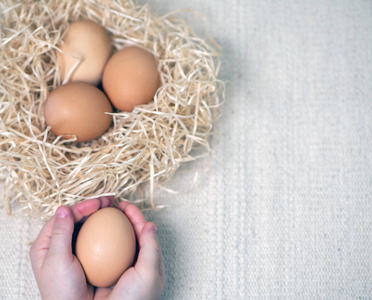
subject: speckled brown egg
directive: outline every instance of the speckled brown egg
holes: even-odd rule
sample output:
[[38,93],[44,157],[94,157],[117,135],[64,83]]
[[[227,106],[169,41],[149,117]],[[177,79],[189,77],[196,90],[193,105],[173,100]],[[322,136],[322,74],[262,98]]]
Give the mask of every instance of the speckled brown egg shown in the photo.
[[96,87],[86,83],[80,82],[72,82],[58,87],[49,94],[44,106],[44,118],[47,126],[51,126],[51,131],[57,135],[61,135],[65,138],[70,138],[75,135],[78,141],[85,141],[95,139],[104,133],[110,126],[112,122],[112,115],[106,113],[112,113],[112,108],[111,104],[104,93]]
[[[90,20],[82,20],[71,23],[60,47],[63,52],[57,52],[58,57],[59,71],[62,82],[69,76],[69,81],[73,82],[80,81],[86,82],[96,86],[101,80],[104,67],[111,54],[112,47],[111,42],[104,28]],[[79,60],[82,61],[75,67]]]
[[132,46],[117,51],[109,60],[104,68],[102,80],[103,87],[111,102],[118,109],[124,111],[132,111],[135,106],[148,103],[153,99],[155,94],[161,83],[160,76],[157,66],[157,62],[153,54],[148,51],[141,48]]
[[88,282],[94,286],[99,287],[108,287],[116,283],[120,277],[133,263],[136,251],[136,240],[134,230],[129,220],[121,210],[112,207],[108,207],[99,210],[90,216],[85,222],[81,228],[76,241],[76,254],[84,270]]

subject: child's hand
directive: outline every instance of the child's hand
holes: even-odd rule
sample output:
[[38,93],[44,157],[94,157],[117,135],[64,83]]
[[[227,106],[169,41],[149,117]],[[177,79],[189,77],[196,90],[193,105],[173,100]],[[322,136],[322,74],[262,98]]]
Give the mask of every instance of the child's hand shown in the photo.
[[63,207],[58,208],[55,216],[46,223],[30,250],[30,255],[33,271],[43,299],[66,299],[70,300],[79,299],[159,299],[164,289],[165,283],[164,267],[162,254],[157,240],[155,224],[147,221],[135,205],[123,202],[117,207],[123,211],[132,223],[139,243],[139,255],[134,267],[127,270],[121,277],[115,286],[108,288],[94,288],[87,283],[83,270],[78,260],[72,253],[72,235],[75,223],[79,222],[99,209],[108,206],[113,206],[114,200],[110,196],[78,203],[71,208]]
[[121,299],[142,300],[148,300],[159,299],[163,292],[165,285],[165,274],[163,260],[163,256],[157,239],[156,230],[156,225],[152,222],[147,222],[140,210],[133,204],[126,202],[120,202],[118,208],[122,210],[132,223],[139,245],[139,251],[137,260],[134,266],[128,269],[121,277],[115,286],[108,288],[101,288],[96,290],[95,295],[95,299],[108,299],[117,300]]
[[93,299],[94,291],[93,287],[87,285],[84,273],[79,261],[72,253],[72,236],[74,228],[74,223],[79,222],[102,207],[113,206],[114,202],[113,198],[102,197],[103,198],[84,201],[77,204],[70,208],[66,207],[59,207],[56,212],[55,216],[50,219],[43,227],[38,237],[30,249],[30,257],[33,270],[41,295],[43,299]]

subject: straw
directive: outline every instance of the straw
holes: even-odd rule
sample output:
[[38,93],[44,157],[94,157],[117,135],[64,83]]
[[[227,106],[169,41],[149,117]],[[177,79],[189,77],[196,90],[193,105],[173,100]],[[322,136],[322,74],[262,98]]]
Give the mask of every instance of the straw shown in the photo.
[[[48,220],[59,205],[71,205],[86,199],[112,194],[119,201],[130,198],[141,184],[150,183],[150,202],[153,209],[157,205],[153,195],[153,190],[170,178],[181,164],[201,157],[199,148],[195,156],[192,149],[202,147],[206,156],[209,152],[208,137],[220,113],[219,108],[223,97],[224,83],[217,78],[220,65],[220,51],[214,42],[198,37],[183,20],[173,13],[162,17],[151,11],[148,5],[140,5],[133,1],[53,0],[25,1],[8,0],[0,4],[0,164],[5,182],[4,201],[8,213],[20,212]],[[95,140],[77,143],[72,139],[66,140],[53,134],[45,124],[43,113],[43,105],[49,93],[63,82],[59,79],[57,52],[70,23],[82,19],[90,19],[106,28],[115,50],[131,45],[137,45],[150,51],[157,58],[162,84],[151,103],[137,107],[131,112],[113,112],[113,124],[107,132]]]

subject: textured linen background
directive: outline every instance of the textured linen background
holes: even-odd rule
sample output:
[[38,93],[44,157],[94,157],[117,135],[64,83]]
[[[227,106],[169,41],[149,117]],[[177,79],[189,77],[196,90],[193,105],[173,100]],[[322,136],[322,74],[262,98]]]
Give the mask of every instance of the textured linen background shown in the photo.
[[[294,1],[152,0],[151,5],[155,11],[162,14],[182,8],[195,9],[205,16],[205,22],[186,13],[194,29],[216,38],[224,50],[221,78],[228,81],[223,116],[216,125],[216,133],[211,139],[213,154],[208,158],[183,167],[168,186],[184,193],[175,195],[156,190],[157,203],[168,204],[168,208],[158,212],[146,213],[146,217],[158,224],[159,237],[165,258],[167,286],[162,299],[372,299],[372,235],[371,231],[372,197],[372,1]],[[38,299],[38,290],[31,271],[28,255],[28,244],[37,236],[42,224],[34,220],[6,216],[2,205],[0,212],[0,299]],[[189,191],[196,169],[199,175],[195,186]]]

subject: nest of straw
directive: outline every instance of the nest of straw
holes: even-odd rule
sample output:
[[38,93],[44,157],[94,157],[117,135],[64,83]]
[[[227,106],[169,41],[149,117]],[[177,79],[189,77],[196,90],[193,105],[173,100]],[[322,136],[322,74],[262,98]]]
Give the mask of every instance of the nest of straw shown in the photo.
[[[209,152],[208,139],[214,121],[218,116],[223,84],[217,77],[220,64],[218,46],[199,37],[193,32],[183,19],[172,13],[165,16],[158,16],[146,5],[140,5],[133,1],[119,0],[100,1],[96,0],[52,0],[28,1],[6,0],[0,3],[0,162],[4,185],[4,203],[8,213],[22,211],[32,215],[47,219],[52,216],[59,205],[71,205],[88,198],[114,195],[118,201],[130,199],[139,186],[147,181],[152,189],[169,179],[182,163],[193,160]],[[43,106],[49,92],[61,84],[58,72],[57,52],[70,23],[80,19],[90,19],[106,28],[115,50],[131,45],[137,45],[147,49],[157,57],[162,84],[151,103],[134,108],[133,112],[113,112],[113,124],[105,134],[95,140],[78,143],[55,136],[45,124],[43,114]],[[203,148],[202,154],[191,151],[196,147]],[[149,201],[153,207],[157,206],[150,195]]]

